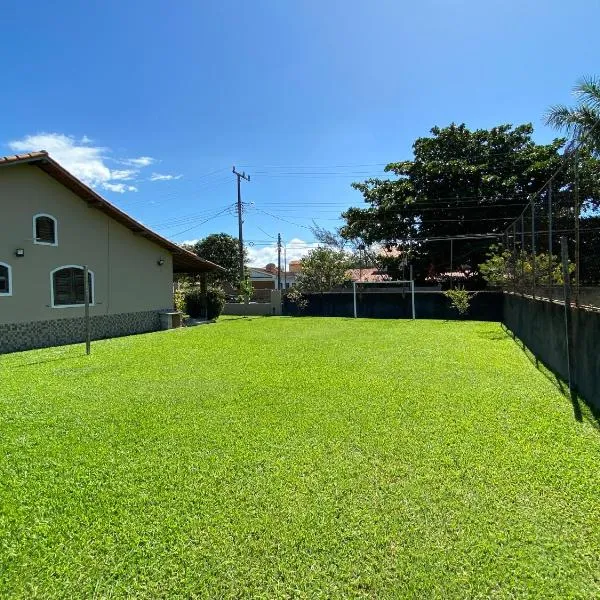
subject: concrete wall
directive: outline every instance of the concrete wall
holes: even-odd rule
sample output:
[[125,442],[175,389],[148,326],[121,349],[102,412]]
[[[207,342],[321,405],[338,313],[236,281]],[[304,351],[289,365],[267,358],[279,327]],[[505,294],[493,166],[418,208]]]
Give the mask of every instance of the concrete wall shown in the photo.
[[270,302],[266,302],[256,303],[252,302],[247,304],[241,303],[226,303],[222,314],[227,315],[252,316],[278,316],[282,314],[282,292],[277,290],[270,290]]
[[[0,296],[0,324],[71,319],[83,316],[83,306],[51,308],[51,271],[59,266],[87,264],[94,274],[95,304],[90,310],[91,316],[110,315],[165,309],[172,307],[172,256],[164,249],[152,242],[135,234],[106,215],[96,210],[51,177],[36,167],[24,164],[0,168],[0,261],[12,266],[12,296]],[[36,245],[33,238],[33,216],[38,213],[50,214],[57,219],[58,246]],[[16,248],[24,248],[25,256],[21,258],[14,257]],[[158,266],[159,257],[164,259],[164,265]]]
[[[511,294],[504,294],[504,323],[539,359],[566,381],[568,377],[568,367],[566,357],[566,343],[564,313],[564,305],[542,300],[535,300]],[[573,333],[572,356],[572,376],[576,389],[592,406],[595,410],[600,410],[600,312],[571,308]]]
[[275,309],[271,303],[262,302],[260,303],[251,303],[247,304],[241,303],[226,303],[222,315],[256,316],[262,315],[265,316],[269,316],[276,315]]

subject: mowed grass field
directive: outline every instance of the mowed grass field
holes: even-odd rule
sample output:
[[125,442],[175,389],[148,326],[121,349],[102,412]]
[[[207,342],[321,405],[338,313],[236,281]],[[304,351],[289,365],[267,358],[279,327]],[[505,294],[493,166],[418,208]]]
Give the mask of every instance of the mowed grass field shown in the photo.
[[0,356],[0,598],[332,598],[592,598],[600,596],[600,434],[589,422],[576,422],[570,402],[535,368],[512,339],[495,323],[289,318],[229,318],[212,325],[93,343],[93,356],[86,357],[81,346]]

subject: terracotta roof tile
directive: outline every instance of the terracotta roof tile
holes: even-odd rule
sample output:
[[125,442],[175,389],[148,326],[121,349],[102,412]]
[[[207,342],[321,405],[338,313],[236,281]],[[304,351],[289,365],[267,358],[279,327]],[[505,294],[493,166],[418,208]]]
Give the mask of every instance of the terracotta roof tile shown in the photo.
[[47,151],[41,150],[43,151],[39,151],[22,154],[0,157],[0,164],[19,162],[26,162],[29,160],[31,160],[49,157]]

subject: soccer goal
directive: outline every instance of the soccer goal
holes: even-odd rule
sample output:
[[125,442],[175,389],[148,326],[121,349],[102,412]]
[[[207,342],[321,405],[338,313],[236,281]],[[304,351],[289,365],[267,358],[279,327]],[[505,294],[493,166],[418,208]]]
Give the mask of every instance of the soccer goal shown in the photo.
[[381,287],[391,285],[395,285],[401,288],[401,291],[409,293],[411,297],[412,319],[416,319],[415,312],[415,299],[414,280],[392,280],[388,281],[353,282],[353,292],[354,314],[354,318],[358,318],[357,286],[369,286]]

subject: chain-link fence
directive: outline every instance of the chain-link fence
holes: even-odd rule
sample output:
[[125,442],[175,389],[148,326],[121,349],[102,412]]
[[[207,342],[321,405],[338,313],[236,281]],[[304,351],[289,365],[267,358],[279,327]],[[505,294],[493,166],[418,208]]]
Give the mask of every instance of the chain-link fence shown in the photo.
[[600,213],[597,208],[600,199],[594,197],[597,174],[582,169],[585,165],[585,157],[578,147],[566,152],[563,166],[531,199],[520,215],[506,228],[497,258],[499,272],[503,271],[502,285],[506,291],[554,301],[565,301],[565,280],[569,284],[566,291],[570,302],[577,306],[585,306],[600,309]]

